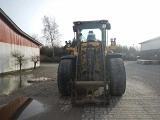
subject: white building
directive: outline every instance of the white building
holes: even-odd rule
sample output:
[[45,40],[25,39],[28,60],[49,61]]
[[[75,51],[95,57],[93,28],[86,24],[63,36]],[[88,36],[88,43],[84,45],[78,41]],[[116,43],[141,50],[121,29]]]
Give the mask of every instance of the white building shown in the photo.
[[143,59],[151,59],[160,60],[160,37],[158,37],[151,39],[140,43],[141,45],[141,53],[142,51],[141,56]]
[[[22,64],[22,69],[32,68],[34,65],[35,64],[31,61],[31,57],[37,55],[35,56],[40,56],[40,47],[42,44],[31,37],[20,29],[10,18],[6,15],[2,9],[0,9],[0,73],[2,73],[12,71],[19,70],[19,65],[18,65],[16,60],[11,55],[12,52],[19,52],[24,55],[24,59],[25,59]],[[38,66],[41,64],[39,63],[36,65]]]

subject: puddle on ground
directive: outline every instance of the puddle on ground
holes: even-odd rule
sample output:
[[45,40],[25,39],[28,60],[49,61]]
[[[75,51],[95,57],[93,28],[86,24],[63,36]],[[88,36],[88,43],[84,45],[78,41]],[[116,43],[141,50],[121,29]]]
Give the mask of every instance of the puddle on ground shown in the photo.
[[5,105],[1,105],[0,110],[0,120],[21,120],[28,119],[40,113],[45,111],[47,108],[47,106],[31,98],[18,98]]
[[0,95],[4,95],[2,94],[8,95],[19,88],[30,85],[27,81],[29,78],[30,80],[30,75],[24,75],[18,76],[9,75],[0,77]]
[[40,82],[48,80],[51,80],[51,78],[42,77],[36,78],[34,78],[33,74],[28,74],[30,75],[22,75],[16,76],[12,75],[2,76],[0,78],[0,95],[4,95],[2,94],[8,95],[12,93],[14,91],[22,87],[27,86],[34,82]]

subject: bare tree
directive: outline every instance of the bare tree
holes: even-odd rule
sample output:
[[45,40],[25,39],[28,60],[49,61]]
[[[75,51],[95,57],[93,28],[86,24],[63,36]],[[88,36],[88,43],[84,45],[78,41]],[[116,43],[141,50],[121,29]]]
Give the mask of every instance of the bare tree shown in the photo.
[[38,34],[30,34],[31,37],[36,40],[40,42],[41,43],[43,43],[42,37],[39,37]]
[[31,57],[31,61],[35,62],[34,63],[34,69],[36,69],[36,65],[38,62],[39,60],[40,62],[40,56],[36,55],[35,55]]
[[36,40],[40,40],[39,39],[37,34],[31,34],[30,36]]
[[20,72],[22,67],[22,63],[24,60],[24,55],[19,51],[13,51],[15,52],[11,52],[11,57],[12,55],[13,59],[14,57],[17,63],[15,64],[19,64]]
[[53,51],[53,60],[55,55],[54,52],[54,47],[57,42],[58,42],[61,35],[60,35],[58,27],[59,27],[57,23],[56,22],[54,17],[50,17],[44,16],[42,20],[43,24],[43,38],[48,42],[51,44]]

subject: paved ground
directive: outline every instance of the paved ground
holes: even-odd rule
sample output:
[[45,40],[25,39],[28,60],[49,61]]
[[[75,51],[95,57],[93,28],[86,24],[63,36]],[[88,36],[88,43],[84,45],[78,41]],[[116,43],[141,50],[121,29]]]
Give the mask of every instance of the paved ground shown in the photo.
[[57,65],[47,64],[48,65],[42,64],[43,69],[40,69],[42,75],[44,70],[49,67],[51,72],[52,70],[54,74],[49,76],[53,79],[49,81],[37,83],[27,87],[20,89],[8,96],[4,95],[0,96],[0,105],[8,102],[18,97],[30,97],[38,101],[44,105],[45,111],[38,114],[27,119],[32,120],[33,119],[40,120],[96,120],[135,120],[139,119],[144,120],[160,120],[160,65],[144,65],[136,64],[136,62],[125,62],[126,71],[127,75],[127,86],[126,93],[121,97],[111,97],[111,104],[107,106],[97,105],[93,104],[89,104],[78,106],[73,106],[70,102],[70,98],[65,97],[61,97],[57,89],[56,77]]

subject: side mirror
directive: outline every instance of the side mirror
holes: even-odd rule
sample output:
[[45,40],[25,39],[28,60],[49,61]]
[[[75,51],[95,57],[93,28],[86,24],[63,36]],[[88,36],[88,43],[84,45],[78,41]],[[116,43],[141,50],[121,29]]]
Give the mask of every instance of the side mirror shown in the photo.
[[73,31],[76,32],[77,32],[77,27],[75,26],[73,26]]
[[111,29],[111,24],[109,23],[106,24],[106,29],[109,30]]

